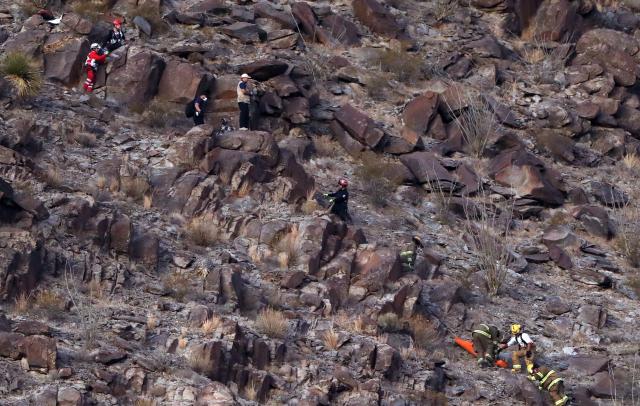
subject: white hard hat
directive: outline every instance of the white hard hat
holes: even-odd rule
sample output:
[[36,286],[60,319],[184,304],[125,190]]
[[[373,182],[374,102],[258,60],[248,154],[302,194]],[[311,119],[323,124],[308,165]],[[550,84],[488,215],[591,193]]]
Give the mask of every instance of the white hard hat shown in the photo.
[[97,43],[92,43],[90,47],[92,49],[96,49],[100,48],[100,45]]
[[251,78],[248,74],[244,73],[241,75],[241,78],[246,78],[251,79]]

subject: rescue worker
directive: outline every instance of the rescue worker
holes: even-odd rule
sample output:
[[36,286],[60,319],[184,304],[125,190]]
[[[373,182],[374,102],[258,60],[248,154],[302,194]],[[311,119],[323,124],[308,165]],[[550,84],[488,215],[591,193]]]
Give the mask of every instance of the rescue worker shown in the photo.
[[105,63],[107,58],[108,52],[101,49],[100,45],[96,43],[92,43],[90,48],[91,50],[87,57],[84,65],[87,74],[87,78],[83,86],[86,92],[92,93],[94,84],[97,72],[99,65]]
[[348,204],[349,194],[347,189],[348,185],[348,181],[342,177],[338,182],[340,189],[333,193],[325,194],[324,196],[329,198],[330,202],[332,202],[331,213],[337,215],[341,220],[350,224],[352,223],[351,217],[348,211]]
[[502,334],[496,326],[485,324],[478,324],[472,333],[473,345],[478,357],[478,365],[482,367],[487,366],[494,366]]
[[555,406],[560,406],[564,405],[569,401],[569,397],[564,392],[564,386],[563,379],[558,376],[555,371],[543,366],[534,363],[531,375],[529,375],[529,379],[538,385],[538,389],[548,391],[553,401]]
[[417,257],[422,254],[422,248],[424,248],[423,244],[421,240],[418,236],[413,236],[411,246],[404,247],[406,248],[400,252],[400,258],[403,270],[408,271],[413,271],[414,269]]
[[194,116],[193,114],[194,125],[200,125],[204,124],[204,116],[208,102],[208,98],[204,93],[199,96],[195,98],[193,102],[194,108]]
[[535,344],[529,335],[523,332],[521,324],[512,324],[510,328],[512,338],[506,343],[500,344],[500,348],[507,348],[518,344],[518,350],[512,352],[512,359],[513,363],[512,368],[512,372],[517,373],[521,371],[520,358],[524,356],[527,370],[530,374],[532,371],[534,359]]
[[245,73],[241,75],[241,79],[237,86],[237,100],[240,112],[239,123],[239,130],[248,130],[250,125],[250,111],[251,93],[248,82],[252,78],[247,74]]
[[124,45],[125,41],[126,41],[124,33],[121,27],[121,22],[118,18],[113,21],[113,28],[109,31],[109,35],[106,42],[106,48],[110,53]]

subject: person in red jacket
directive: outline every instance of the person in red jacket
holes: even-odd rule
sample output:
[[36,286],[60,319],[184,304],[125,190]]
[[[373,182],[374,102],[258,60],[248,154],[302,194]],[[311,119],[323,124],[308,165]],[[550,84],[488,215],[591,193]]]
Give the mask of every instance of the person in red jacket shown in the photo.
[[97,71],[99,65],[105,63],[108,53],[102,50],[99,44],[93,43],[91,46],[91,50],[87,57],[84,65],[87,73],[87,78],[83,86],[86,91],[92,93]]

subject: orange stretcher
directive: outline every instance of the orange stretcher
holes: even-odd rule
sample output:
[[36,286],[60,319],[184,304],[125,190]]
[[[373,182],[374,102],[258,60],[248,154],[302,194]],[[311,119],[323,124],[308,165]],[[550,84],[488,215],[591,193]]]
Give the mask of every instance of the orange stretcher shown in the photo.
[[[477,357],[477,354],[474,348],[472,341],[466,340],[463,339],[459,337],[455,337],[454,340],[456,344],[468,352],[475,357]],[[497,360],[496,362],[496,366],[503,368],[507,368],[508,366],[507,362],[503,360]]]

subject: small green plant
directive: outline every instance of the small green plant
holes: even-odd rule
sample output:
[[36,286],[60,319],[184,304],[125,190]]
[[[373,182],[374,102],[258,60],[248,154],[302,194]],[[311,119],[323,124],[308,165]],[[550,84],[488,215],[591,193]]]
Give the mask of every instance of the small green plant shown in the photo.
[[32,97],[38,94],[42,86],[43,82],[42,75],[32,59],[23,53],[19,52],[12,52],[5,56],[0,63],[0,73],[14,88],[19,98],[27,98]]

